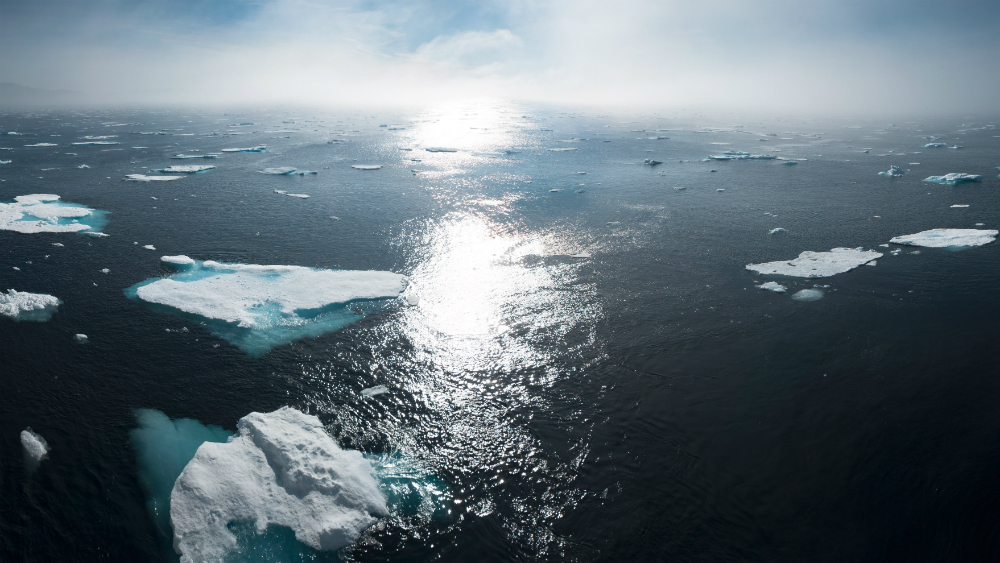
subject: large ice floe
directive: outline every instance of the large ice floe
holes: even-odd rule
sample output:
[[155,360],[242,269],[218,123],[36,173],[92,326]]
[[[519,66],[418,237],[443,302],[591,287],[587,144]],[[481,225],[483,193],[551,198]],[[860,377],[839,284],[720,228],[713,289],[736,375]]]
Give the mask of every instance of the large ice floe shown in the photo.
[[156,172],[165,173],[185,173],[190,174],[203,172],[217,168],[216,166],[210,165],[174,165],[163,169],[155,170]]
[[52,295],[21,292],[9,288],[6,294],[0,292],[0,315],[11,318],[16,321],[24,320],[28,321],[43,322],[47,321],[56,313],[61,301]]
[[385,309],[402,293],[406,285],[405,276],[385,271],[355,271],[318,269],[295,266],[235,264],[193,260],[185,256],[167,256],[162,261],[180,271],[170,277],[150,279],[126,289],[124,294],[166,312],[193,317],[202,322],[211,333],[235,345],[252,356],[264,355],[273,347],[309,336],[313,337],[342,328],[362,318],[365,314]]
[[861,248],[841,248],[832,248],[829,252],[822,252],[804,251],[796,258],[792,260],[784,260],[758,264],[747,264],[745,269],[766,275],[770,274],[809,278],[827,277],[846,272],[884,256],[880,253],[870,250],[866,251]]
[[181,179],[181,176],[155,176],[140,174],[130,174],[125,176],[125,180],[130,181],[144,182],[163,181],[169,181]]
[[993,242],[998,234],[998,230],[976,229],[957,229],[937,228],[913,234],[894,237],[889,242],[896,244],[934,248],[943,248],[955,250],[984,245]]
[[24,233],[59,232],[85,232],[96,235],[106,223],[106,212],[89,208],[83,205],[58,201],[61,197],[51,194],[29,194],[15,197],[15,201],[6,203],[0,202],[0,230],[8,230]]
[[882,176],[892,177],[896,177],[904,175],[905,171],[898,167],[899,166],[892,165],[888,171],[884,171],[877,173]]
[[927,182],[951,185],[956,185],[965,183],[978,182],[982,181],[982,176],[963,173],[950,173],[943,176],[930,176],[922,181]]
[[359,451],[344,450],[327,434],[318,418],[288,407],[270,413],[252,413],[239,420],[237,433],[225,443],[205,442],[175,481],[170,497],[170,511],[174,548],[181,556],[181,563],[221,560],[238,547],[238,540],[228,526],[234,523],[252,523],[260,535],[273,525],[291,528],[297,540],[317,550],[335,550],[349,545],[380,516],[389,515],[386,499],[379,489],[372,465]]

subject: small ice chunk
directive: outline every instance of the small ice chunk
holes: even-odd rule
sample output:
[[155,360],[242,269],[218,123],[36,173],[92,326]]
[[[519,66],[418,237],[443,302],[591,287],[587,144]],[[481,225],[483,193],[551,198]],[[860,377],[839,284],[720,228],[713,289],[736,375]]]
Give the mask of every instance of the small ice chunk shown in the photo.
[[579,150],[575,147],[571,147],[573,148],[553,148],[547,149],[548,151],[553,152],[563,152],[574,151]]
[[437,147],[423,149],[428,152],[447,152],[449,153],[458,152],[458,149],[447,148]]
[[20,440],[27,459],[32,465],[36,465],[49,453],[50,449],[48,444],[45,439],[28,427],[20,432]]
[[940,148],[948,146],[944,143],[929,143],[924,145],[923,144],[922,148]]
[[998,234],[998,230],[974,229],[955,229],[939,228],[908,235],[899,236],[891,239],[891,243],[922,247],[959,249],[983,245],[993,242]]
[[271,524],[292,528],[297,540],[317,550],[332,551],[349,545],[380,516],[389,515],[386,501],[378,486],[371,463],[357,451],[341,449],[326,431],[318,418],[288,407],[269,413],[251,413],[238,421],[238,433],[226,443],[204,442],[177,479],[170,496],[170,517],[174,538],[173,544],[183,563],[223,560],[238,544],[228,525],[232,523],[252,523],[261,533]]
[[877,264],[877,260],[873,260],[873,261],[867,263],[866,266],[876,266]]
[[288,194],[283,194],[290,197],[294,197],[298,198],[305,199],[309,198],[311,196],[304,194],[294,194],[286,193]]
[[955,145],[947,148],[952,149],[961,149],[965,147],[959,145]]
[[131,181],[147,182],[156,181],[166,181],[177,180],[181,178],[181,176],[153,176],[141,174],[130,174],[126,176],[126,180]]
[[966,208],[971,207],[967,204],[955,204],[950,206],[952,208]]
[[643,164],[652,165],[658,165],[663,163],[664,162],[652,159],[645,159]]
[[936,183],[950,185],[956,185],[966,183],[982,181],[982,176],[963,173],[950,173],[943,176],[932,176],[924,179],[923,181],[926,182]]
[[57,311],[58,307],[62,302],[52,295],[21,292],[9,288],[6,294],[0,292],[0,314],[16,321],[26,320],[24,321],[44,322],[49,320]]
[[185,255],[174,255],[170,256],[162,256],[161,259],[162,262],[175,265],[191,265],[195,264],[195,261],[189,257]]
[[144,248],[150,250],[156,250],[154,246],[152,245],[144,245],[143,249]]
[[178,154],[171,157],[173,159],[211,159],[218,158],[218,154],[191,155],[187,154]]
[[586,173],[588,172],[584,172],[578,171],[579,172],[575,172],[575,174],[582,175],[588,174]]
[[892,177],[896,177],[901,176],[906,173],[900,168],[898,166],[892,165],[888,171],[879,172],[878,174],[883,176]]
[[565,190],[561,189],[555,188],[557,189],[551,189],[548,191],[553,192],[560,192]]
[[803,289],[792,295],[792,299],[798,301],[810,302],[811,301],[816,301],[823,298],[823,291],[816,289]]
[[23,145],[26,147],[51,147],[58,146],[57,144],[51,143],[35,143],[37,144],[33,144]]
[[780,293],[784,293],[787,291],[787,287],[777,283],[777,282],[772,281],[756,286],[756,287],[770,291]]
[[74,342],[78,343],[79,344],[85,344],[89,343],[89,339],[87,335],[83,334],[75,334],[73,338]]
[[266,168],[260,173],[275,175],[297,175],[301,176],[308,175],[314,175],[318,173],[314,171],[300,170],[293,167],[278,167],[274,168]]
[[795,165],[798,163],[795,161],[787,160],[782,162],[783,165]]
[[361,395],[368,397],[371,397],[386,393],[390,390],[384,385],[377,385],[372,387],[361,390]]
[[176,165],[154,171],[164,173],[185,173],[190,174],[203,172],[217,168],[216,166],[210,165]]
[[222,149],[222,152],[232,152],[255,153],[259,153],[266,152],[266,145],[260,145],[260,146],[244,148],[232,148]]
[[591,258],[591,254],[588,252],[584,251],[576,254],[570,255],[570,257],[575,258]]
[[784,228],[779,228],[770,229],[769,234],[775,234],[784,232],[788,231]]
[[104,268],[100,270],[101,273],[108,274],[110,271],[110,269],[106,268]]
[[274,192],[282,195],[287,195],[287,192],[288,191],[275,189]]
[[54,246],[60,247],[64,247],[65,246],[61,243],[50,243]]
[[76,167],[79,169],[87,169],[91,168],[89,166],[85,164],[82,164]]
[[382,168],[382,165],[352,165],[351,167],[355,169],[362,170],[377,170]]
[[804,251],[795,259],[788,261],[784,260],[758,264],[746,264],[746,269],[766,275],[773,274],[807,278],[826,277],[846,272],[873,260],[882,257],[881,253],[872,250],[866,251],[860,248],[855,249],[838,247],[825,252]]

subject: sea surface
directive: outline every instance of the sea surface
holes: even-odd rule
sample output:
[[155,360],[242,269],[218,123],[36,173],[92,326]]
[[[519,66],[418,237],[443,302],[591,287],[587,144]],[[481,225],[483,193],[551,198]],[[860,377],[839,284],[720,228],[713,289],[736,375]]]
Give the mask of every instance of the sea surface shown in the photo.
[[[234,431],[241,416],[291,406],[319,417],[341,447],[404,461],[442,490],[425,510],[395,510],[341,552],[315,552],[273,527],[262,544],[249,527],[241,532],[251,547],[233,558],[248,561],[743,561],[998,561],[1000,553],[1000,242],[959,251],[888,245],[890,238],[934,228],[997,228],[1000,223],[1000,117],[817,119],[553,108],[490,100],[402,111],[269,108],[255,110],[121,109],[1,113],[0,149],[0,203],[37,192],[106,212],[103,238],[67,233],[21,234],[0,229],[0,288],[55,295],[64,303],[47,323],[0,319],[0,561],[177,561],[169,537],[154,522],[131,435],[144,408]],[[124,289],[173,272],[159,260],[166,254],[219,262],[401,272],[419,299],[372,310],[344,328],[250,354],[209,332],[198,320],[170,315],[125,296]],[[876,264],[818,280],[757,275],[746,264],[782,260],[839,246],[884,252]],[[217,167],[170,182],[125,182],[125,175],[192,163]],[[30,426],[52,449],[36,468],[26,464],[18,435]],[[949,187],[920,180],[955,171],[983,175],[982,182]],[[726,150],[775,155],[783,160],[703,160]],[[305,176],[262,175],[264,168],[287,167],[316,172]],[[791,294],[812,287],[823,291],[817,301],[793,301]],[[892,164],[909,171],[896,179],[877,175]],[[788,286],[784,294],[756,288],[768,280]],[[220,149],[260,146],[266,153],[221,153]],[[72,145],[99,135],[118,145]],[[172,160],[173,154],[210,154],[217,159]],[[359,392],[379,384],[389,391],[369,398]],[[923,148],[934,135],[948,147]]]

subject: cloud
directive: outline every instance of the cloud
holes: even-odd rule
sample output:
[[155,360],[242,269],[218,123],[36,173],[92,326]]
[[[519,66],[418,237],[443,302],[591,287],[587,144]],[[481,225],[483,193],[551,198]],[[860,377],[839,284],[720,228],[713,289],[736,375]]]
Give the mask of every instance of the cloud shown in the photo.
[[520,58],[524,44],[521,38],[505,28],[489,32],[470,31],[447,36],[439,36],[417,48],[415,54],[417,59],[440,62],[456,67],[480,71],[485,67],[495,67],[511,61],[515,57]]

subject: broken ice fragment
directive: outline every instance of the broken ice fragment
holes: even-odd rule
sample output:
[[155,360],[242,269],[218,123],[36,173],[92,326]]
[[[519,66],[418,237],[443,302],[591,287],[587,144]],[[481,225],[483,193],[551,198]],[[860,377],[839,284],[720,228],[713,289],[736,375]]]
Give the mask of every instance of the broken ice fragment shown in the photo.
[[190,174],[203,172],[217,168],[216,166],[210,165],[177,165],[153,171],[163,173],[185,173]]
[[144,245],[143,249],[144,248],[150,250],[156,250],[154,246],[152,245]]
[[902,176],[905,172],[900,168],[898,166],[892,165],[888,171],[879,172],[878,174],[884,176],[891,177],[895,177]]
[[128,181],[149,182],[156,181],[169,181],[181,179],[181,176],[152,176],[141,174],[128,174],[125,179]]
[[202,158],[207,159],[211,159],[218,158],[219,155],[215,154],[194,155],[182,154],[178,154],[171,157],[173,159],[200,159]]
[[793,300],[809,302],[810,301],[815,301],[823,298],[823,291],[816,289],[802,289],[791,296]]
[[890,240],[891,243],[934,248],[945,248],[956,250],[983,245],[993,242],[998,234],[998,230],[972,229],[952,229],[940,228],[920,232],[914,234],[895,237]]
[[572,148],[553,148],[547,149],[548,151],[553,152],[561,152],[574,151],[578,150],[578,149],[574,147]]
[[0,292],[0,315],[8,317],[16,321],[46,322],[57,312],[58,307],[62,302],[52,295],[21,292],[9,288],[6,294]]
[[860,248],[834,248],[827,252],[804,251],[795,259],[788,261],[779,261],[757,264],[746,264],[746,269],[766,275],[773,274],[807,278],[826,277],[846,272],[875,259],[882,257],[882,254],[875,251],[866,251]]
[[89,343],[89,339],[87,335],[83,334],[75,334],[73,338],[76,343],[81,344],[85,344]]
[[656,165],[661,164],[664,162],[651,159],[645,159],[643,164],[651,165],[655,166]]
[[79,169],[87,169],[91,168],[89,166],[85,164],[82,164],[76,167]]
[[382,168],[382,165],[352,165],[352,168],[360,170],[377,170]]
[[982,181],[982,176],[963,173],[950,173],[943,176],[932,176],[924,179],[923,181],[926,182],[936,183],[950,185],[956,185],[966,183]]
[[787,230],[779,227],[780,228],[775,228],[769,231],[769,234],[774,234],[783,232],[787,232]]
[[58,146],[57,144],[51,143],[38,143],[34,144],[24,145],[26,147],[51,147]]
[[222,152],[234,152],[255,153],[259,153],[266,152],[266,145],[260,145],[260,146],[244,148],[232,148],[222,149]]
[[966,204],[955,204],[950,206],[952,208],[967,208],[970,206]]
[[795,165],[798,163],[795,161],[787,160],[782,162],[783,165]]
[[424,149],[425,151],[430,152],[446,152],[450,153],[459,151],[458,150],[458,149],[447,148],[435,147],[431,147],[433,148],[428,148]]
[[25,455],[25,460],[28,465],[29,469],[34,469],[49,452],[50,450],[49,446],[45,439],[28,427],[20,432],[20,439]]
[[299,170],[293,167],[277,167],[273,168],[265,168],[261,173],[273,175],[303,175],[318,174],[314,171]]
[[91,209],[82,205],[58,201],[60,196],[51,194],[29,194],[15,197],[15,202],[7,203],[0,202],[0,230],[9,230],[23,233],[99,231],[106,222],[105,216],[107,212]]
[[361,390],[361,395],[368,397],[372,397],[378,395],[386,393],[390,390],[384,385],[377,385],[372,387]]
[[787,291],[787,287],[772,281],[759,285],[755,287],[779,293],[784,293]]
[[922,148],[940,148],[948,146],[944,143],[929,143],[924,145],[923,144]]

